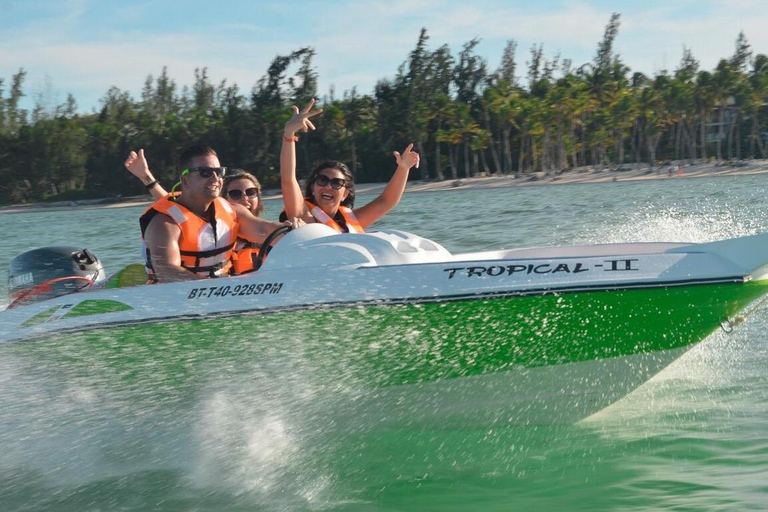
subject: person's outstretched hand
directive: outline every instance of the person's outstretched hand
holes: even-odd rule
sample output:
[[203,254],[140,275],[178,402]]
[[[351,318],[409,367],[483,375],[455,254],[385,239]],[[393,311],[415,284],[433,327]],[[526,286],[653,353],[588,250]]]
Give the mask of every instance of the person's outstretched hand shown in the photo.
[[292,137],[298,131],[306,132],[317,129],[309,119],[323,112],[322,108],[311,110],[315,103],[314,97],[303,110],[300,110],[298,106],[294,105],[293,107],[294,115],[288,122],[285,127],[284,134],[287,137]]
[[396,151],[393,153],[396,159],[397,165],[399,167],[403,167],[409,170],[414,166],[418,169],[420,161],[419,153],[412,151],[413,143],[410,143],[404,151],[402,155]]
[[125,168],[139,179],[145,179],[150,173],[147,161],[144,155],[144,150],[140,149],[138,155],[135,151],[131,151],[124,163]]

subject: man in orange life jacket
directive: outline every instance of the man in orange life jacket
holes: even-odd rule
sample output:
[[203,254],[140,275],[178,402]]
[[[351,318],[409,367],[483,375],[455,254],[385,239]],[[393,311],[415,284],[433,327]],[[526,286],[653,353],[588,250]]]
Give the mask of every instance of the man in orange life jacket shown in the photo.
[[[231,204],[220,196],[225,168],[221,167],[216,152],[210,147],[201,145],[188,148],[179,156],[179,163],[182,170],[180,181],[181,193],[172,193],[153,204],[140,218],[142,234],[146,247],[147,267],[151,282],[168,282],[217,277],[228,274],[232,264],[231,257],[237,236],[255,242],[263,242],[267,235],[284,224],[259,219],[240,204]],[[296,227],[305,224],[296,218],[284,223]]]

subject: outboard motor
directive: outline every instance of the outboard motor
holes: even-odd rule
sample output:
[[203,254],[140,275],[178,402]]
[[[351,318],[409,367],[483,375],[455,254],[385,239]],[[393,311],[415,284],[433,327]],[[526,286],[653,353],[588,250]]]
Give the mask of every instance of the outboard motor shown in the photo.
[[98,258],[87,249],[63,246],[59,247],[46,247],[32,250],[15,257],[10,264],[8,293],[11,300],[10,308],[21,305],[88,290],[106,280],[106,274]]

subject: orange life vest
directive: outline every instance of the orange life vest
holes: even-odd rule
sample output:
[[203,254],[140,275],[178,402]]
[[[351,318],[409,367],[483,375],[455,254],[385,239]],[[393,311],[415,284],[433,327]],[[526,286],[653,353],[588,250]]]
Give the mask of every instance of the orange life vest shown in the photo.
[[235,274],[243,274],[251,272],[255,270],[254,265],[254,260],[258,255],[261,248],[261,244],[241,239],[238,239],[232,258],[233,263],[233,267]]
[[357,219],[352,209],[341,205],[338,210],[342,217],[346,230],[335,220],[323,211],[319,206],[315,205],[309,201],[305,201],[307,207],[315,220],[328,226],[340,233],[344,232],[355,233],[364,233],[364,230]]
[[[159,213],[164,214],[180,227],[181,233],[178,243],[181,257],[181,266],[198,275],[209,277],[217,277],[228,274],[232,266],[231,259],[238,231],[237,215],[231,205],[221,197],[217,197],[212,204],[213,210],[208,220],[201,218],[175,200],[181,193],[173,193],[159,200],[149,207],[140,218],[142,240],[147,227],[154,216]],[[147,270],[150,281],[156,282],[157,278],[151,263],[151,256],[147,248],[145,252]]]

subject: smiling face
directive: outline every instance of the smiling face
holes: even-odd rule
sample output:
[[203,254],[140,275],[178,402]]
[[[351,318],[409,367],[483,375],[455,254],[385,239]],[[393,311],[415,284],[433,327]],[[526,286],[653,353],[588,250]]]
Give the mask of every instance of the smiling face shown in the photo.
[[240,204],[244,206],[255,215],[259,214],[260,197],[259,188],[253,181],[247,178],[231,180],[227,186],[225,192],[225,198],[232,203]]
[[[186,195],[188,200],[201,201],[209,202],[219,196],[222,188],[223,180],[217,173],[213,173],[207,178],[202,177],[199,172],[194,171],[188,173],[181,177],[182,189],[184,195]],[[189,169],[201,167],[209,167],[218,168],[220,165],[218,157],[213,155],[208,155],[204,156],[195,156],[189,162]]]
[[312,194],[315,204],[321,208],[326,213],[331,216],[335,215],[341,203],[346,199],[350,192],[348,188],[344,186],[337,190],[333,188],[333,180],[339,180],[346,181],[345,175],[339,169],[327,168],[319,171],[317,176],[323,176],[327,179],[322,181],[328,181],[324,186],[319,185],[316,177],[312,184]]

